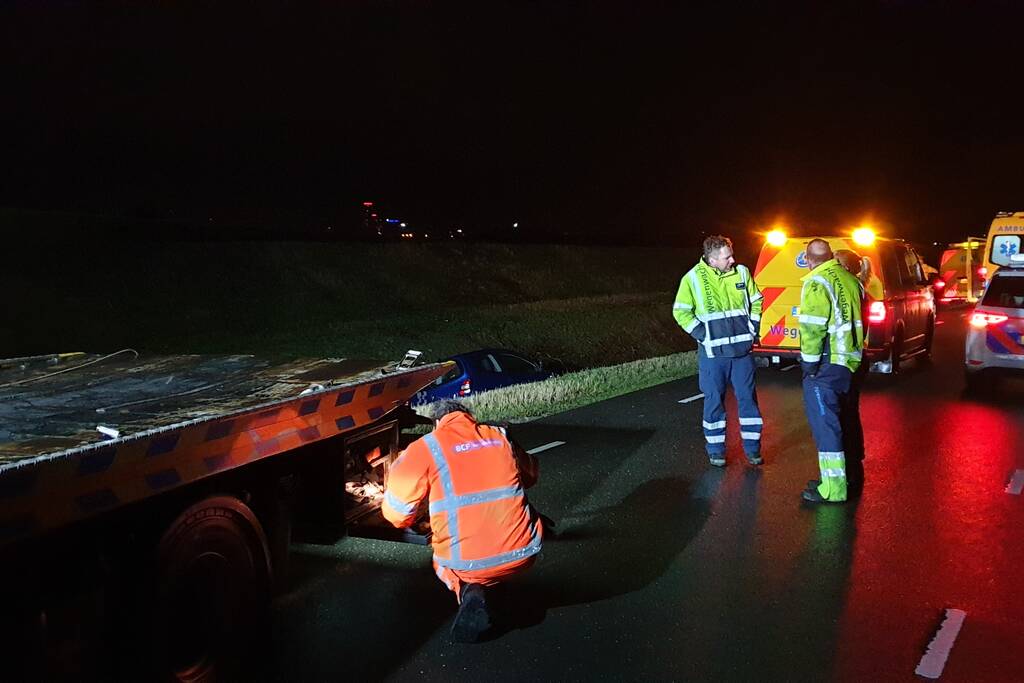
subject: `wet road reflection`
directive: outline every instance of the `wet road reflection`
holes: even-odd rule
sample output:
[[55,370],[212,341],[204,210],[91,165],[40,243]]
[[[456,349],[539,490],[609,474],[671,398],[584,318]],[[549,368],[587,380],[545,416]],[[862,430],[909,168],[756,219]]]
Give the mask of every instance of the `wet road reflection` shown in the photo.
[[1024,680],[1018,654],[1023,646],[1024,590],[1015,575],[1024,563],[1024,500],[1003,491],[1011,472],[1024,464],[1017,451],[1024,415],[1024,393],[1007,384],[993,397],[967,400],[961,395],[962,321],[954,310],[939,329],[934,363],[909,362],[900,377],[869,376],[861,405],[867,448],[865,493],[847,505],[810,508],[800,504],[799,493],[818,466],[801,402],[799,373],[760,372],[759,394],[766,419],[763,469],[744,465],[734,423],[728,432],[729,464],[724,470],[707,466],[700,429],[700,401],[679,405],[679,397],[696,393],[693,379],[667,385],[514,429],[527,448],[558,440],[567,444],[540,454],[543,477],[530,498],[559,524],[559,536],[548,540],[538,566],[501,593],[510,619],[499,637],[477,646],[453,646],[446,637],[454,603],[430,572],[428,549],[350,540],[299,556],[299,585],[277,603],[279,630],[268,680],[321,680],[342,675],[395,680],[909,680],[946,606],[964,609],[968,615],[942,680],[965,681]]

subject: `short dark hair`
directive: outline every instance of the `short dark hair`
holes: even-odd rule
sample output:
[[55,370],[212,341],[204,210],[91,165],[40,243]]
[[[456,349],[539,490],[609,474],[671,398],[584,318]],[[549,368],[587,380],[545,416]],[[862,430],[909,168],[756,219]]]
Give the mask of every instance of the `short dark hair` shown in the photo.
[[830,245],[826,240],[819,238],[815,238],[808,242],[805,253],[808,263],[815,267],[833,258],[833,253]]
[[438,421],[447,415],[456,412],[462,412],[472,416],[471,412],[465,405],[458,401],[454,400],[442,400],[435,403],[430,407],[428,417],[434,421]]
[[703,242],[703,249],[704,257],[708,258],[714,253],[724,247],[732,248],[732,241],[727,237],[718,234],[708,236]]

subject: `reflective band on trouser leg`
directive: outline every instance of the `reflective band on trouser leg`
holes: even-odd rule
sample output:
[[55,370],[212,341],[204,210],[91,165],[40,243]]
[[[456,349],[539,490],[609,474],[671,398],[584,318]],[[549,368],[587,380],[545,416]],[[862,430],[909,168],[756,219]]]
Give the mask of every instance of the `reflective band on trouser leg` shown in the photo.
[[818,455],[819,459],[819,468],[821,476],[821,483],[818,487],[818,492],[825,498],[829,500],[845,500],[847,495],[847,482],[845,470],[845,456],[843,451],[829,452],[820,451]]
[[730,358],[710,358],[700,355],[698,364],[699,368],[699,386],[704,395],[703,417],[702,424],[706,445],[706,453],[710,456],[719,456],[725,453],[725,441],[726,413],[724,405],[724,398],[727,382],[728,365]]
[[845,475],[845,460],[843,451],[842,430],[840,422],[840,395],[836,390],[837,383],[841,385],[841,379],[835,376],[836,367],[827,363],[816,377],[804,377],[803,386],[805,410],[819,457],[819,468],[821,475],[821,483],[817,489],[822,497],[834,502],[846,501],[847,496],[847,483]]
[[435,573],[438,577],[446,586],[450,590],[455,594],[457,601],[461,602],[461,589],[462,583],[456,573],[449,569],[441,566],[435,561],[433,562]]
[[755,385],[755,376],[756,366],[752,355],[747,355],[733,359],[730,378],[737,401],[741,436],[744,452],[751,456],[756,456],[760,454],[761,436],[763,421],[757,401]]

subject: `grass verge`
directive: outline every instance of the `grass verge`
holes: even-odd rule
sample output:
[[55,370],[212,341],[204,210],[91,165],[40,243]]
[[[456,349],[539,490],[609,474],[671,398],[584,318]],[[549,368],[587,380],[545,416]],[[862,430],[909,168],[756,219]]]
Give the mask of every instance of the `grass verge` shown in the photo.
[[[697,371],[696,352],[691,351],[634,361],[612,366],[593,368],[566,374],[540,382],[511,386],[477,394],[462,401],[480,421],[522,422],[563,412],[666,382],[695,375]],[[423,406],[417,410],[423,414],[429,414],[429,406]]]

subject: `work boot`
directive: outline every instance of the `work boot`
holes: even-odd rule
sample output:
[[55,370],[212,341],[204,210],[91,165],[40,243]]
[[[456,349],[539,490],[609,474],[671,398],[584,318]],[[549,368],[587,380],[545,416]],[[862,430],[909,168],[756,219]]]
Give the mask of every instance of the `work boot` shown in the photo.
[[485,590],[483,586],[475,583],[466,583],[462,589],[459,609],[455,617],[451,630],[452,641],[464,643],[474,643],[479,641],[481,637],[491,626],[491,618],[487,607]]
[[816,489],[810,489],[802,492],[801,497],[803,501],[818,504],[826,503],[833,504],[846,502],[844,501],[835,501],[824,498]]
[[712,466],[719,467],[723,467],[727,464],[723,453],[722,455],[709,455],[709,462]]
[[763,459],[759,454],[755,454],[745,453],[746,457],[749,464],[754,466],[758,466],[763,464]]
[[821,483],[820,479],[809,479],[807,485],[807,490],[817,490],[817,488]]

